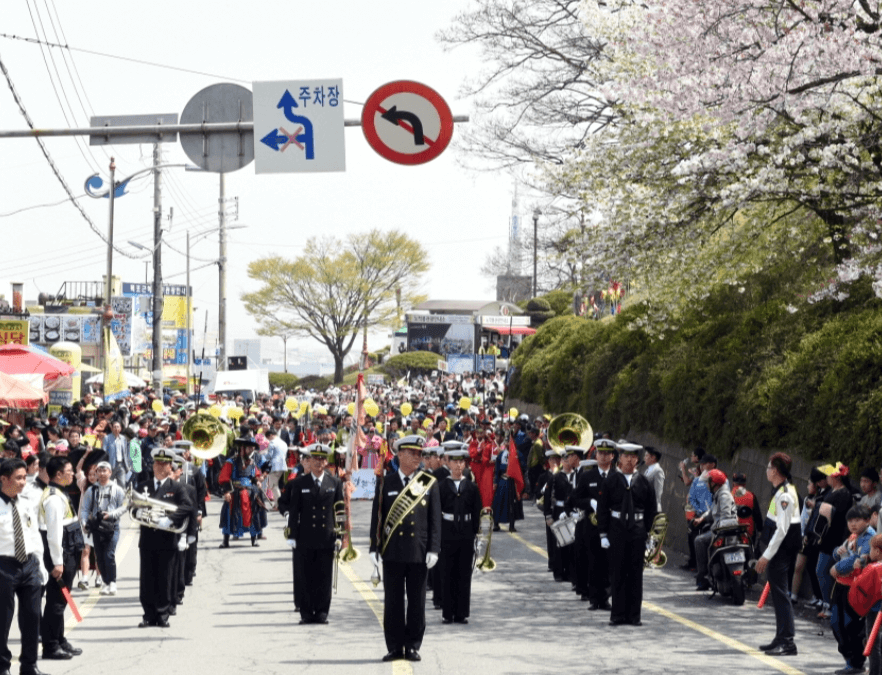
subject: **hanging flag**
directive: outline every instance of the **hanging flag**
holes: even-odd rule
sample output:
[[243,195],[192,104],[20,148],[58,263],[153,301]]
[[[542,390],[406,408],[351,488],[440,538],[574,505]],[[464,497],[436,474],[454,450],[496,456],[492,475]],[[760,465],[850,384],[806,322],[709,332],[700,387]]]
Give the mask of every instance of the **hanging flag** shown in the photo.
[[511,435],[509,438],[509,454],[507,472],[509,476],[513,479],[516,487],[516,496],[519,501],[525,485],[518,454],[514,441],[514,439]]
[[130,395],[125,376],[123,365],[123,357],[115,337],[109,327],[104,327],[104,352],[105,356],[104,375],[104,401],[107,402]]
[[364,403],[367,397],[363,374],[359,373],[356,387],[357,395],[353,425],[349,446],[347,449],[346,468],[348,473],[358,470],[358,460],[357,449],[365,447],[367,441],[363,429],[365,422],[365,416]]

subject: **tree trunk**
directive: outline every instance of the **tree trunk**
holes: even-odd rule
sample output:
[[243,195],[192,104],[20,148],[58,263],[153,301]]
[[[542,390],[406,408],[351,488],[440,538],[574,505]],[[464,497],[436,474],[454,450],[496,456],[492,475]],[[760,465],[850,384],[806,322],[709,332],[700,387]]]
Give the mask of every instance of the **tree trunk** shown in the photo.
[[343,354],[333,354],[335,366],[334,381],[335,384],[339,384],[343,381],[344,373]]
[[828,233],[831,238],[834,257],[834,262],[838,265],[851,256],[851,251],[849,243],[846,237],[846,230],[847,220],[844,216],[832,210],[827,210],[821,209],[816,211],[827,227]]

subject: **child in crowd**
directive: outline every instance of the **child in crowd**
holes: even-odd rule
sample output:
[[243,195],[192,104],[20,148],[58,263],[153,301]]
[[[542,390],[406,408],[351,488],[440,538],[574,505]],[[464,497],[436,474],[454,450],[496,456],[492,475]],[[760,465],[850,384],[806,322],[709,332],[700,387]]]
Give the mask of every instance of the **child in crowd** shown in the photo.
[[[872,589],[866,600],[862,602],[865,612],[867,603],[874,602],[866,616],[865,623],[866,634],[869,639],[878,614],[882,607],[882,588],[880,582],[882,575],[882,534],[875,534],[870,541],[869,565],[864,566],[859,559],[855,565],[855,572],[853,578],[853,586],[858,586],[849,595],[850,600],[854,591],[860,591],[867,587]],[[869,656],[869,675],[882,675],[882,632],[875,640]],[[878,515],[878,505],[876,512]]]
[[870,525],[870,512],[866,507],[854,506],[848,510],[846,517],[849,536],[833,553],[834,566],[829,571],[836,583],[831,598],[832,609],[831,626],[838,643],[838,649],[847,662],[843,669],[836,671],[838,675],[852,675],[864,672],[864,622],[848,602],[848,590],[857,575],[855,568],[864,566],[869,557],[871,547],[870,542],[876,532]]

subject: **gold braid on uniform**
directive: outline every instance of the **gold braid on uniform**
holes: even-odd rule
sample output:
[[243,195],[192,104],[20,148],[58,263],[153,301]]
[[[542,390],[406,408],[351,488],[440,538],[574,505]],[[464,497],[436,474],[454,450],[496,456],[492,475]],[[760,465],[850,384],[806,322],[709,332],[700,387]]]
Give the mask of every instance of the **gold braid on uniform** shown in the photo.
[[384,554],[393,533],[423,498],[429,490],[437,481],[435,477],[423,471],[419,471],[401,492],[393,503],[385,519],[383,529],[383,543],[380,555]]

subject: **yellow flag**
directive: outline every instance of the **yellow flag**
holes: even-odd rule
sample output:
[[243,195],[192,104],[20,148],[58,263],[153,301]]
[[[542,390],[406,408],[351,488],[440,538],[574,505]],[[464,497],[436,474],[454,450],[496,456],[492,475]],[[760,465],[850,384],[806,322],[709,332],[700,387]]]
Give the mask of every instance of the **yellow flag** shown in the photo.
[[106,402],[129,395],[123,367],[123,357],[115,337],[108,326],[104,331],[105,336],[104,397]]

